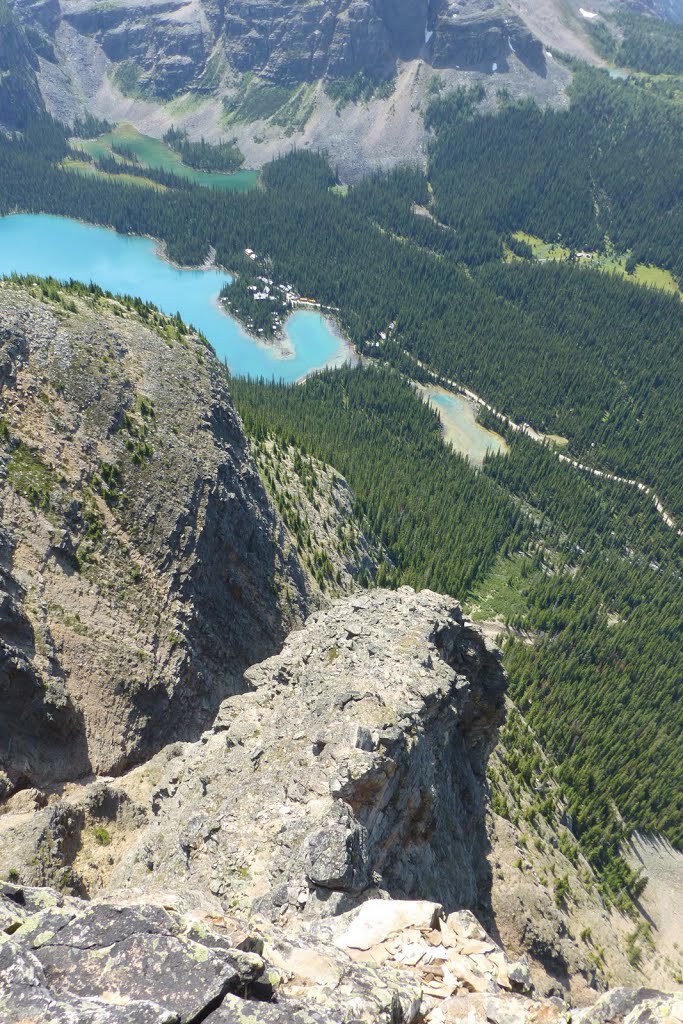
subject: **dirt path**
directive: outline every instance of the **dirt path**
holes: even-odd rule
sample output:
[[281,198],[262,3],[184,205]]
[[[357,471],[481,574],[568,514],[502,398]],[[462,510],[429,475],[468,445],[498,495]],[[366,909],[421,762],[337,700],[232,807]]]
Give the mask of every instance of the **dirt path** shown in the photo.
[[[559,452],[555,452],[558,459],[578,470],[602,479],[636,488],[645,495],[651,498],[659,515],[667,526],[675,531],[678,536],[683,536],[683,530],[677,528],[675,519],[667,512],[661,500],[651,486],[631,478],[627,478],[605,471],[593,468]],[[464,395],[479,406],[485,408],[513,431],[525,434],[538,443],[544,443],[546,438],[527,423],[517,423],[485,401],[473,392],[453,380],[443,377],[418,360],[413,361],[435,381],[442,386]],[[405,354],[411,358],[410,353],[404,350]]]

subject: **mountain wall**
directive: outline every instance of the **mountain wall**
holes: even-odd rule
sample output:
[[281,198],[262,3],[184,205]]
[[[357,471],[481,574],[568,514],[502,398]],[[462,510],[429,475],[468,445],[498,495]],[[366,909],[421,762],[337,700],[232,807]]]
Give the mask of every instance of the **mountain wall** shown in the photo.
[[544,75],[546,70],[543,44],[533,34],[508,4],[497,0],[449,0],[440,9],[434,22],[434,35],[431,43],[433,64],[438,67],[454,67],[500,72],[506,72],[513,54],[537,74]]
[[277,650],[290,628],[307,613],[312,596],[307,576],[265,491],[232,403],[224,370],[198,337],[174,320],[117,300],[64,292],[43,283],[28,289],[6,284],[0,285],[0,508],[0,797],[19,787],[54,784],[90,773],[114,773],[155,753],[170,740],[196,738],[212,720],[222,699],[244,689],[243,669]]
[[289,87],[319,79],[349,78],[359,73],[381,81],[395,73],[396,62],[423,58],[442,67],[464,67],[491,70],[491,62],[499,61],[501,69],[513,52],[540,74],[544,71],[543,48],[505,0],[335,0],[312,0],[304,5],[285,0],[151,0],[103,5],[93,0],[49,1],[13,0],[20,19],[52,48],[55,43],[63,61],[79,48],[77,40],[90,40],[114,66],[123,69],[127,90],[165,99],[189,89],[200,94],[213,93],[237,74],[254,73],[273,86]]

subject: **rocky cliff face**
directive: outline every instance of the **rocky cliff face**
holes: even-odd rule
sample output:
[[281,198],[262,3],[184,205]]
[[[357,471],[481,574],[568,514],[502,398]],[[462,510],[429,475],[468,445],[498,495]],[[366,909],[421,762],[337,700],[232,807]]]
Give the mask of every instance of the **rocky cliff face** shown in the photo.
[[198,338],[167,318],[144,311],[145,323],[134,309],[114,300],[81,297],[38,286],[31,292],[6,283],[0,289],[0,506],[0,764],[3,795],[17,786],[53,784],[89,773],[115,772],[154,753],[170,740],[196,737],[211,722],[222,699],[245,688],[242,674],[247,665],[272,653],[307,609],[311,594],[305,573],[264,490],[232,403],[223,370]]
[[498,72],[507,70],[512,55],[516,55],[525,65],[540,74],[545,74],[545,59],[543,45],[529,30],[508,4],[497,0],[449,0],[441,8],[436,19],[432,44],[433,62],[436,67],[456,67]]
[[[0,1011],[9,1023],[92,1024],[352,1024],[453,1024],[464,1019],[481,1024],[663,1024],[678,1020],[683,1008],[675,996],[646,990],[616,990],[592,999],[589,1009],[572,1010],[560,999],[535,999],[528,963],[511,959],[464,905],[490,916],[485,766],[502,718],[504,681],[497,655],[450,599],[406,589],[351,596],[316,614],[287,640],[282,652],[245,673],[250,691],[225,700],[212,727],[196,743],[175,743],[123,778],[67,787],[59,796],[26,792],[14,796],[0,817],[0,863],[11,866],[11,881],[0,888]],[[74,889],[92,897],[88,903],[73,896]],[[33,887],[49,881],[63,891]]]
[[411,60],[421,56],[442,67],[477,67],[491,71],[492,62],[498,62],[502,71],[512,51],[536,71],[544,70],[543,49],[505,0],[312,0],[304,5],[285,0],[147,0],[143,3],[103,5],[92,0],[71,0],[67,2],[14,0],[21,19],[68,52],[75,45],[69,34],[95,42],[109,61],[126,66],[130,86],[163,99],[189,89],[199,92],[215,91],[227,73],[254,72],[272,84],[286,87],[323,78],[346,78],[361,72],[381,80],[395,71],[396,60]]

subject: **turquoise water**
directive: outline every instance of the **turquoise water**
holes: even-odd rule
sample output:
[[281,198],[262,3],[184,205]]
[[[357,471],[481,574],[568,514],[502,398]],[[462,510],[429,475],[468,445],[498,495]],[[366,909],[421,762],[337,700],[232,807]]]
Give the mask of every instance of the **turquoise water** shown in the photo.
[[474,465],[481,466],[487,451],[500,452],[508,451],[503,438],[480,425],[476,419],[476,411],[471,402],[461,395],[438,388],[424,388],[421,392],[437,410],[443,425],[445,438],[458,451],[467,456]]
[[92,282],[113,293],[137,296],[172,315],[179,311],[184,321],[202,331],[234,374],[281,379],[290,382],[326,365],[336,365],[348,358],[349,350],[322,316],[314,311],[298,311],[288,319],[285,333],[295,354],[284,356],[276,348],[253,341],[237,322],[220,309],[217,301],[220,290],[229,278],[224,272],[213,270],[186,270],[173,267],[157,255],[155,242],[149,239],[125,236],[108,229],[87,225],[62,217],[20,214],[0,218],[0,276],[16,273]]

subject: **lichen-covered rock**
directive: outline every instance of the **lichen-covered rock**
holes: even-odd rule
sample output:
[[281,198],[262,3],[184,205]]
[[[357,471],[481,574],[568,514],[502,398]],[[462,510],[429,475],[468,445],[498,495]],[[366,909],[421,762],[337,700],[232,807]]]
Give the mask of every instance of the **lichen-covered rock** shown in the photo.
[[[225,917],[207,905],[181,910],[181,894],[149,895],[147,902],[65,901],[53,891],[14,887],[11,897],[24,899],[28,907],[42,906],[36,917],[64,913],[40,939],[23,926],[9,935],[0,932],[0,1015],[4,1024],[191,1024],[201,1020],[216,1024],[448,1024],[466,1020],[474,1024],[602,1024],[616,1020],[629,1024],[679,1024],[681,1004],[673,995],[646,989],[609,991],[587,1010],[572,1011],[559,999],[539,1000],[520,990],[524,965],[514,965],[468,911],[445,915],[441,906],[425,901],[372,900],[338,917],[278,924],[260,919],[250,923]],[[226,947],[235,942],[261,950],[261,954]],[[230,974],[236,958],[243,973]],[[0,906],[11,899],[0,894]]]
[[[252,691],[224,702],[212,730],[197,744],[180,747],[155,770],[154,815],[110,871],[109,887],[186,884],[218,897],[226,907],[253,907],[272,918],[330,915],[381,888],[395,896],[439,899],[449,909],[486,900],[487,876],[483,783],[486,760],[501,718],[505,683],[499,659],[450,599],[405,588],[397,592],[375,591],[342,600],[308,619],[305,628],[290,635],[281,653],[246,672]],[[136,773],[121,782],[131,798],[145,804]]]
[[195,942],[179,934],[181,925],[159,906],[123,907],[100,904],[83,905],[61,915],[53,910],[42,911],[37,921],[29,921],[13,933],[11,943],[25,951],[19,961],[23,972],[19,979],[17,969],[0,972],[0,982],[13,991],[18,985],[47,987],[52,997],[63,1001],[98,998],[106,1002],[144,1005],[138,1020],[161,1021],[171,1016],[182,1024],[193,1021],[202,1013],[219,1004],[227,992],[239,984],[240,978],[226,953]]
[[644,988],[636,989],[617,988],[604,993],[592,1006],[580,1011],[575,1017],[579,1024],[607,1024],[614,1021],[623,1021],[623,1024],[661,1024],[665,1021],[678,1022],[683,1020],[683,997],[677,997],[658,991]]
[[127,1000],[124,1005],[116,1005],[116,998],[110,1003],[96,999],[55,997],[49,988],[42,966],[36,957],[22,949],[12,939],[0,939],[0,1018],[4,1024],[181,1024],[178,1014],[150,1001]]
[[[156,902],[120,904],[69,900],[68,914],[57,892],[15,886],[14,896],[46,907],[36,915],[44,930],[37,936],[34,918],[9,935],[0,933],[0,1009],[9,1008],[2,1024],[81,1024],[187,1024],[207,1018],[217,1024],[251,1020],[256,1024],[333,1024],[352,1019],[390,1024],[392,1009],[398,1007],[406,1024],[415,1020],[421,1003],[420,979],[393,968],[381,970],[353,963],[342,950],[320,938],[299,939],[263,922],[263,932],[199,908],[184,913]],[[242,930],[242,944],[260,948],[265,956],[227,946],[238,939]],[[0,907],[10,899],[0,895]]]

